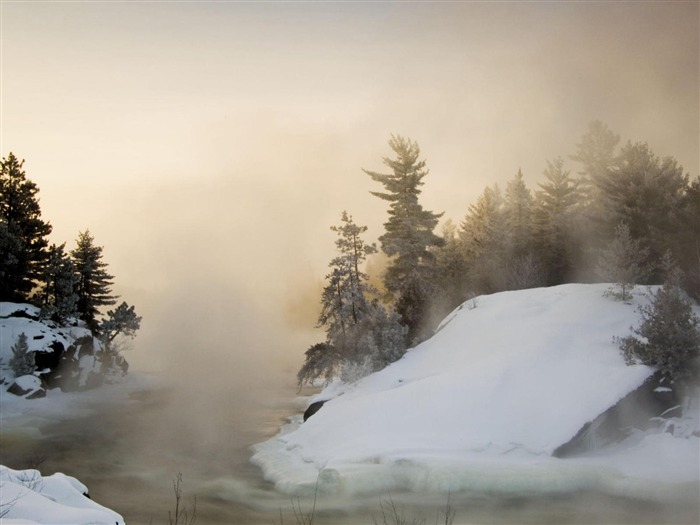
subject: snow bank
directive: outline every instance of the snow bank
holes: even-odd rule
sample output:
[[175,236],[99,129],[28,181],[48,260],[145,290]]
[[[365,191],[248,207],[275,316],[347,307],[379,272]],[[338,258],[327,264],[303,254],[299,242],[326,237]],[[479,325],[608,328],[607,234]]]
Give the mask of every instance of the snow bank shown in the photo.
[[87,497],[87,488],[75,478],[59,473],[44,477],[38,470],[17,471],[0,465],[0,521],[4,524],[68,524],[77,525],[86,524],[124,525],[124,519],[118,514],[98,504]]
[[[552,451],[572,438],[580,428],[641,385],[654,372],[648,366],[626,366],[612,337],[630,334],[630,327],[638,324],[637,306],[647,299],[639,288],[631,306],[602,297],[608,285],[573,285],[500,293],[471,300],[451,314],[432,338],[407,353],[401,360],[351,386],[334,384],[311,400],[332,399],[303,425],[298,418],[273,439],[255,446],[252,460],[280,490],[297,494],[314,490],[317,484],[324,491],[359,493],[398,488],[421,491],[442,490],[527,491],[568,490],[614,483],[640,473],[627,468],[639,453],[627,450],[608,466],[599,461],[580,462],[551,458]],[[665,455],[675,466],[669,467],[678,482],[698,481],[698,437],[691,437],[678,449],[664,439],[663,449],[674,448],[674,453]],[[653,440],[645,442],[642,454],[649,457],[655,445]]]

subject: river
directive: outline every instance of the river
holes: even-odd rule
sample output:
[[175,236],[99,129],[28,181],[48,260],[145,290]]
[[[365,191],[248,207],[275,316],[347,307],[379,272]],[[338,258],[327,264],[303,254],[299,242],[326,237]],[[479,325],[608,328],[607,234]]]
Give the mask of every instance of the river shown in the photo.
[[[250,382],[224,390],[217,389],[215,401],[202,385],[161,386],[134,393],[126,403],[92,404],[92,413],[76,418],[47,420],[40,427],[41,433],[29,436],[3,429],[2,463],[14,468],[25,468],[36,462],[44,474],[59,471],[75,476],[88,486],[93,499],[123,515],[129,525],[166,524],[175,503],[173,483],[178,472],[182,474],[182,502],[191,507],[196,502],[197,524],[296,524],[295,510],[309,513],[314,505],[312,499],[298,500],[277,492],[263,479],[258,468],[250,463],[250,446],[274,435],[289,417],[303,409],[303,399],[298,397],[294,384],[290,381],[274,385]],[[455,524],[460,523],[602,523],[698,523],[698,502],[664,503],[634,500],[597,493],[578,492],[556,496],[519,496],[459,494],[379,494],[361,499],[347,500],[319,497],[313,523],[321,524],[384,523],[383,504],[388,523],[394,523],[387,506],[393,504],[408,523],[445,523],[444,509],[448,500],[456,513]]]

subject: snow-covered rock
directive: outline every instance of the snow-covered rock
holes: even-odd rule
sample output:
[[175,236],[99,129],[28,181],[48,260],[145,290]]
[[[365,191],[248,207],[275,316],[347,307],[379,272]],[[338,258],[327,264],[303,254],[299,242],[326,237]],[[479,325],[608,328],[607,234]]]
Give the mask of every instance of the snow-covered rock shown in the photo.
[[33,353],[37,371],[45,386],[49,388],[58,387],[66,391],[90,389],[100,385],[108,373],[125,374],[128,366],[123,357],[107,354],[102,347],[101,343],[81,321],[73,320],[64,327],[48,319],[42,319],[40,309],[30,304],[0,303],[0,358],[4,368],[2,373],[9,385],[14,377],[8,366],[12,356],[12,348],[17,342],[21,333],[27,337],[28,353]]
[[[353,493],[399,488],[422,491],[439,490],[529,491],[583,488],[621,482],[640,471],[624,468],[637,454],[632,441],[615,466],[615,473],[593,460],[587,463],[551,457],[555,450],[572,439],[583,428],[645,382],[654,372],[644,365],[627,366],[612,338],[630,334],[630,327],[638,324],[637,307],[648,300],[645,289],[637,289],[631,305],[603,297],[608,285],[572,285],[508,292],[479,297],[450,314],[432,338],[410,351],[400,361],[351,385],[332,384],[310,401],[327,400],[323,408],[302,424],[301,417],[271,440],[254,446],[253,460],[278,489],[293,493],[320,490]],[[678,451],[661,456],[672,463],[662,470],[675,473],[677,482],[698,483],[698,437],[679,438]],[[657,441],[667,453],[675,437],[641,440],[644,459]]]
[[26,375],[16,378],[12,384],[8,387],[7,392],[11,394],[29,399],[33,399],[41,397],[45,397],[46,393],[39,378],[33,375]]
[[124,525],[124,519],[117,513],[98,504],[88,497],[88,489],[75,478],[59,473],[43,477],[39,471],[32,469],[19,471],[0,465],[0,522],[7,525],[27,524],[116,525]]

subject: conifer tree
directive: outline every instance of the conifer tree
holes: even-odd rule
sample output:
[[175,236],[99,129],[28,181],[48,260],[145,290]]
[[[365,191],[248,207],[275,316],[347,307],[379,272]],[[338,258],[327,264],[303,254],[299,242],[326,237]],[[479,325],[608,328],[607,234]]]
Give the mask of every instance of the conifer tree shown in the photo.
[[697,380],[700,369],[700,319],[693,311],[691,303],[684,294],[680,286],[680,271],[674,268],[669,274],[665,283],[653,294],[651,303],[640,307],[641,325],[632,331],[641,338],[631,336],[616,339],[628,365],[637,361],[656,368],[671,382]]
[[609,129],[607,125],[597,119],[589,123],[587,132],[583,136],[580,143],[576,144],[576,153],[569,157],[580,163],[583,169],[579,172],[580,177],[577,183],[581,193],[582,206],[596,208],[600,198],[600,183],[615,166],[617,162],[615,151],[621,137]]
[[471,284],[475,293],[492,293],[506,289],[505,269],[507,262],[507,250],[506,241],[507,235],[503,209],[504,203],[499,185],[495,184],[491,187],[486,187],[483,192],[474,204],[470,205],[464,220],[461,224],[459,235],[463,245]]
[[635,285],[644,281],[650,275],[650,268],[648,262],[648,250],[637,241],[631,238],[629,228],[625,223],[620,223],[616,229],[615,237],[606,248],[600,254],[598,266],[598,272],[600,276],[615,283],[617,290],[613,289],[608,292],[614,298],[624,301],[631,299],[631,291]]
[[375,244],[367,245],[361,237],[368,227],[356,225],[351,216],[343,212],[341,218],[342,225],[330,227],[338,236],[335,242],[338,254],[329,264],[331,271],[326,277],[328,282],[322,293],[322,308],[317,325],[326,329],[326,342],[314,345],[307,350],[305,362],[297,376],[300,385],[322,377],[328,382],[337,375],[346,381],[351,381],[374,371],[399,358],[405,350],[405,328],[399,324],[398,315],[389,313],[375,300],[370,299],[378,294],[368,282],[368,277],[361,269],[368,255],[376,253]]
[[52,319],[60,323],[77,313],[78,296],[76,290],[79,279],[72,260],[65,251],[65,243],[58,245],[52,244],[48,251],[48,258],[41,274],[41,280],[43,285],[42,298],[42,316]]
[[9,365],[16,377],[30,374],[34,372],[36,368],[34,354],[29,351],[27,337],[25,333],[21,333],[18,338],[16,343],[11,348],[12,356],[10,360]]
[[2,159],[0,174],[0,251],[0,301],[27,301],[39,275],[40,268],[45,260],[48,243],[46,238],[52,230],[51,225],[41,219],[41,212],[37,195],[39,190],[36,184],[28,179],[23,168],[24,161],[19,161],[13,153],[9,153],[8,157]]
[[652,152],[646,143],[628,143],[621,150],[616,163],[599,182],[605,214],[609,231],[620,222],[624,222],[628,225],[631,237],[639,242],[650,251],[651,258],[658,265],[663,255],[669,248],[669,241],[677,232],[677,213],[682,207],[683,196],[688,184],[688,176],[683,174],[683,169],[671,156],[660,159]]
[[532,238],[532,196],[524,181],[523,172],[519,169],[517,173],[512,180],[507,183],[504,204],[504,219],[508,234],[509,244],[509,257],[515,257],[527,254]]
[[383,162],[392,172],[385,174],[362,169],[367,175],[384,186],[385,192],[371,192],[374,196],[389,202],[389,218],[385,225],[385,233],[379,238],[383,252],[392,258],[384,278],[385,287],[392,295],[404,323],[408,325],[410,339],[421,339],[429,328],[423,324],[427,319],[427,309],[431,266],[435,257],[429,248],[442,245],[442,239],[433,232],[441,215],[424,209],[418,199],[424,178],[428,173],[425,160],[419,160],[420,150],[417,143],[399,136],[392,135],[389,144],[396,158],[383,158]]
[[574,261],[579,254],[575,244],[575,226],[577,215],[576,211],[579,201],[580,194],[577,183],[571,178],[569,171],[564,169],[564,160],[560,156],[552,161],[547,161],[547,167],[544,171],[545,182],[539,184],[540,190],[536,193],[533,220],[535,244],[544,264],[548,271],[548,284],[552,285],[561,284],[573,275],[574,269]]
[[86,322],[91,329],[97,331],[99,327],[97,317],[101,306],[114,305],[117,297],[112,295],[112,286],[113,276],[106,272],[107,265],[102,259],[102,247],[94,245],[94,239],[88,230],[79,233],[76,248],[70,252],[75,269],[79,277],[77,288],[78,301],[77,308],[80,318]]

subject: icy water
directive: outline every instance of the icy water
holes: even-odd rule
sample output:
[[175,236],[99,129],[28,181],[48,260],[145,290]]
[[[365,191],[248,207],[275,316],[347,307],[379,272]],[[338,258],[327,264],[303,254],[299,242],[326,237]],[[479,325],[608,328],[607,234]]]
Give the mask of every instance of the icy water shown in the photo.
[[[33,462],[44,460],[39,467],[45,474],[60,471],[75,476],[88,486],[93,499],[119,512],[129,525],[168,524],[168,511],[174,508],[173,481],[178,472],[182,473],[183,502],[191,506],[196,496],[197,524],[296,524],[295,509],[308,513],[313,507],[313,499],[297,500],[276,492],[261,476],[260,470],[249,462],[251,445],[271,437],[287,419],[302,408],[293,384],[257,388],[248,383],[244,392],[234,387],[217,394],[220,398],[210,403],[204,390],[190,389],[158,388],[134,395],[128,403],[96,407],[92,415],[68,421],[55,421],[42,426],[41,435],[30,438],[3,431],[2,462],[14,468],[26,468]],[[641,501],[588,492],[563,495],[516,497],[463,493],[447,495],[381,494],[348,501],[319,496],[313,523],[319,524],[353,524],[394,523],[389,517],[391,502],[408,523],[445,523],[444,508],[448,499],[456,514],[454,524],[480,523],[547,524],[699,523],[698,500],[678,504]]]

